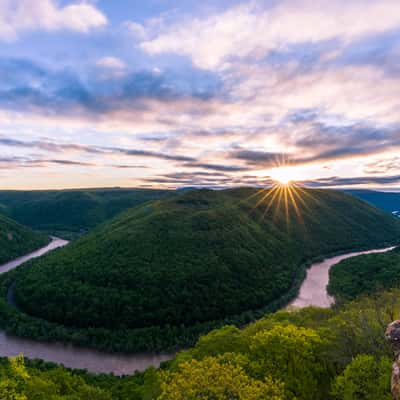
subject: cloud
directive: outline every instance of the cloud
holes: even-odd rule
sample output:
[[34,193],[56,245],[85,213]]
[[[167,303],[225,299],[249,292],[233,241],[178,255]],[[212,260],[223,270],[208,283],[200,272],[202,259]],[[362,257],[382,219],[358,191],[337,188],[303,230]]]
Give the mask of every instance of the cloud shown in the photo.
[[117,112],[130,113],[133,117],[136,109],[142,112],[147,107],[143,102],[150,101],[170,102],[188,99],[203,101],[208,100],[218,95],[219,87],[218,78],[200,72],[192,71],[190,80],[171,72],[163,73],[144,70],[140,71],[130,71],[122,61],[113,57],[105,57],[98,61],[98,67],[87,77],[83,78],[73,71],[67,69],[53,70],[40,66],[28,60],[0,58],[0,75],[4,78],[0,82],[0,108],[13,110],[34,112],[38,114],[50,115],[54,114],[78,117]]
[[[247,165],[260,168],[269,168],[281,165],[303,165],[331,161],[335,161],[382,153],[388,150],[388,148],[395,149],[400,147],[400,126],[382,126],[364,123],[351,123],[343,125],[343,119],[336,116],[331,116],[312,110],[297,110],[289,113],[284,119],[283,125],[276,127],[280,140],[292,148],[290,152],[281,153],[241,148],[229,151],[229,158],[245,161]],[[291,121],[287,126],[286,121]]]
[[249,168],[245,166],[231,165],[214,164],[212,163],[199,162],[195,161],[197,162],[188,162],[184,164],[183,163],[183,167],[195,168],[199,168],[216,171],[235,172],[247,171]]
[[230,158],[247,161],[246,162],[251,165],[257,165],[263,168],[270,167],[275,167],[284,164],[293,163],[294,160],[287,154],[283,153],[268,152],[243,149],[239,150],[235,150],[230,153]]
[[125,77],[128,72],[128,66],[124,61],[119,58],[111,56],[103,57],[96,61],[96,66],[98,70],[98,79],[107,81],[108,80],[118,80]]
[[[35,57],[39,62],[2,56],[0,60],[0,124],[0,146],[13,154],[26,154],[31,149],[51,160],[76,160],[116,169],[97,180],[109,184],[113,178],[131,176],[137,184],[154,173],[154,179],[197,184],[257,184],[268,181],[260,174],[269,174],[268,169],[284,164],[298,167],[302,176],[338,176],[350,170],[371,175],[397,175],[395,155],[400,149],[399,87],[400,83],[400,2],[392,0],[281,1],[251,0],[245,3],[229,2],[216,6],[183,7],[195,12],[195,16],[181,15],[182,8],[166,10],[156,21],[149,8],[149,20],[143,21],[143,15],[125,16],[142,22],[127,21],[114,30],[106,30],[94,39],[62,48],[57,41],[60,37],[44,40]],[[5,46],[5,54],[26,54],[26,48],[32,44],[26,35],[26,42]],[[72,0],[48,1],[59,11],[69,6]],[[74,5],[83,4],[99,8],[102,2],[75,0]],[[51,29],[37,25],[15,31],[17,35],[32,29]],[[4,15],[1,9],[7,3],[0,1],[0,22]],[[0,23],[0,30],[10,30],[10,26]],[[55,50],[62,58],[54,64]],[[73,59],[85,53],[92,57]],[[119,180],[120,185],[133,183]]]
[[109,56],[99,59],[96,63],[96,65],[102,68],[110,69],[115,70],[124,70],[128,67],[127,66],[121,59],[115,57]]
[[255,186],[260,187],[271,186],[276,183],[268,176],[263,177],[251,175],[234,176],[222,173],[206,173],[202,171],[193,171],[191,172],[179,172],[166,174],[145,178],[145,181],[155,185],[168,185],[174,187],[195,187],[199,188],[203,187],[210,188],[225,188],[232,187]]
[[44,157],[40,157],[36,155],[37,156],[26,156],[22,157],[20,156],[0,157],[0,170],[9,170],[19,168],[29,168],[33,167],[38,168],[47,167],[50,165],[56,165],[68,167],[86,167],[84,168],[93,167],[103,167],[119,169],[147,169],[150,167],[143,165],[112,164],[105,163],[93,162],[87,162],[78,160],[64,159],[49,159]]
[[146,150],[115,147],[89,146],[70,143],[58,143],[47,141],[35,140],[37,141],[23,141],[6,137],[0,137],[0,144],[5,146],[25,148],[30,149],[35,148],[43,151],[61,153],[70,151],[101,155],[120,155],[137,157],[152,158],[174,161],[191,162],[196,161],[195,158],[188,156],[168,154]]
[[147,35],[145,27],[141,24],[133,21],[124,21],[123,26],[130,35],[137,39],[141,39],[141,40],[145,39]]
[[383,159],[376,161],[371,162],[365,165],[364,172],[368,174],[378,174],[391,173],[395,172],[400,173],[400,157],[395,157],[387,159]]
[[66,166],[75,166],[92,167],[97,166],[96,164],[87,162],[70,160],[58,159],[49,159],[29,157],[21,157],[16,156],[12,157],[0,157],[0,169],[9,169],[33,167],[45,167],[52,164]]
[[[365,1],[358,0],[352,1],[339,0],[334,2],[326,0],[307,0],[291,1],[287,0],[278,2],[266,9],[263,1],[254,1],[202,19],[196,18],[181,19],[178,23],[163,29],[151,39],[141,42],[141,48],[150,54],[174,53],[189,56],[197,67],[209,69],[222,68],[228,65],[232,60],[243,59],[250,57],[261,59],[273,50],[300,43],[324,41],[338,38],[345,42],[364,36],[387,31],[400,26],[400,4],[397,0]],[[371,25],[371,15],[375,21]]]
[[392,176],[366,176],[345,178],[336,176],[325,178],[316,179],[308,181],[303,181],[302,183],[307,186],[314,187],[339,187],[357,185],[391,185],[400,183],[400,175],[396,175]]
[[0,40],[15,40],[20,32],[38,30],[50,31],[67,30],[86,33],[93,29],[102,27],[107,24],[107,19],[105,15],[92,5],[82,1],[69,4],[63,7],[57,4],[56,0],[35,0],[33,5],[32,0],[2,0],[0,3]]
[[136,165],[118,164],[115,164],[111,165],[111,167],[119,169],[148,169],[149,167],[150,166],[140,165]]
[[57,164],[67,166],[84,166],[86,167],[91,166],[95,166],[95,164],[91,163],[84,162],[80,161],[67,160],[57,159],[52,159],[48,160],[38,160],[38,163],[46,163]]

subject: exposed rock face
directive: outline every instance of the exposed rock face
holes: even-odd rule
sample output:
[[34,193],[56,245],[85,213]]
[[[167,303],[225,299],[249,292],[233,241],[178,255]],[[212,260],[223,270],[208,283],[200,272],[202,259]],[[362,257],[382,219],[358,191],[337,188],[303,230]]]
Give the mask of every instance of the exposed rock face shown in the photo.
[[397,320],[388,325],[386,330],[385,335],[388,341],[392,344],[395,355],[395,360],[393,364],[392,369],[391,389],[394,400],[400,400],[400,320]]

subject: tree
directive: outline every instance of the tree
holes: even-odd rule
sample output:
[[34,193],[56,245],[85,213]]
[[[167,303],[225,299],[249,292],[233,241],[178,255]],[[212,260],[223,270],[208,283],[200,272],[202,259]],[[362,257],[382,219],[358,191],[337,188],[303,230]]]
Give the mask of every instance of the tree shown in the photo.
[[271,376],[282,381],[285,385],[285,393],[288,399],[295,399],[300,398],[306,400],[312,400],[323,398],[324,395],[321,389],[321,382],[327,381],[326,370],[322,364],[322,354],[324,342],[316,330],[291,325],[277,325],[268,330],[261,331],[254,336],[251,342],[251,346],[250,354],[252,362],[252,369],[258,378],[265,376]]
[[178,372],[161,372],[161,385],[162,393],[158,400],[283,400],[283,384],[268,378],[263,381],[254,379],[246,375],[245,371],[241,365],[242,360],[233,355],[227,355],[216,357],[207,357],[200,361],[194,360],[180,364]]
[[333,385],[332,392],[333,397],[337,400],[391,400],[390,388],[391,370],[391,362],[389,358],[383,357],[377,362],[372,355],[359,355],[347,366],[343,373],[336,378]]

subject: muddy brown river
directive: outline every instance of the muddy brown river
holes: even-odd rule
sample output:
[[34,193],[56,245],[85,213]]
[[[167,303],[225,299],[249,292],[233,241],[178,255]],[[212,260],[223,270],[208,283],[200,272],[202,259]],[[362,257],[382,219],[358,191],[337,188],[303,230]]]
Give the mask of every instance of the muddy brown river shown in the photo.
[[325,308],[329,308],[334,302],[334,298],[327,293],[327,286],[329,282],[329,271],[331,267],[346,259],[360,255],[387,252],[394,249],[396,247],[389,247],[387,248],[349,253],[326,259],[321,262],[313,264],[307,271],[306,278],[302,284],[298,296],[289,305],[299,308],[310,306],[315,306]]
[[[57,363],[72,368],[86,369],[91,372],[98,373],[113,373],[117,375],[131,374],[135,371],[143,371],[151,366],[158,367],[161,362],[174,358],[174,354],[158,354],[146,353],[126,354],[101,352],[96,350],[58,343],[41,342],[9,335],[0,330],[0,356],[13,356],[22,353],[29,358],[37,358]],[[322,307],[329,307],[335,300],[327,294],[326,288],[329,278],[329,269],[334,265],[347,258],[363,254],[385,252],[394,248],[389,248],[351,253],[333,257],[312,265],[307,272],[307,276],[302,285],[298,297],[290,304],[296,307],[303,307],[311,305]],[[57,248],[67,245],[68,241],[53,237],[51,243],[45,247],[27,255],[0,266],[0,273],[6,272],[33,258],[43,255]]]

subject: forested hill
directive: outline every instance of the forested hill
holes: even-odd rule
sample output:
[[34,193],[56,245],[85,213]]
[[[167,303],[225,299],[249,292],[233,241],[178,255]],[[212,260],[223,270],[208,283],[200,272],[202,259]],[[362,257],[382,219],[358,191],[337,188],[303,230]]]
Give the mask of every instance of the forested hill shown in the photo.
[[106,220],[113,217],[120,212],[150,200],[159,199],[174,194],[174,191],[145,189],[127,189],[115,188],[113,189],[87,189],[65,190],[35,191],[0,191],[0,212],[27,226],[37,229],[59,234],[83,233]]
[[84,329],[103,328],[110,330],[140,328],[154,326],[188,326],[200,322],[218,319],[266,306],[291,290],[294,280],[304,273],[304,263],[315,257],[352,250],[381,246],[400,241],[400,221],[393,217],[349,195],[334,191],[285,188],[261,190],[250,188],[220,191],[202,190],[188,192],[173,198],[156,201],[129,210],[63,249],[35,261],[16,279],[15,294],[18,304],[27,313],[54,322]]
[[372,294],[386,288],[400,287],[400,249],[399,247],[389,252],[380,254],[371,254],[355,257],[345,260],[334,266],[330,271],[330,279],[328,289],[331,294],[341,301],[346,300],[351,300],[363,294]]
[[377,207],[389,212],[400,211],[400,193],[392,192],[383,192],[368,190],[348,190],[347,192],[363,200],[368,202]]
[[6,262],[37,249],[47,244],[50,239],[45,235],[40,234],[33,231],[29,228],[25,227],[6,217],[0,215],[0,265]]

